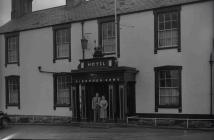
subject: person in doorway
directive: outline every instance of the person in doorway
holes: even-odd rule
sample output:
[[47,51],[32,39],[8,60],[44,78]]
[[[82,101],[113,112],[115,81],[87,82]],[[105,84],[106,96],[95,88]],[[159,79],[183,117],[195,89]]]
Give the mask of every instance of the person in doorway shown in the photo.
[[93,118],[94,116],[94,122],[97,122],[99,118],[100,110],[100,100],[101,100],[99,96],[99,93],[96,93],[96,96],[92,98],[92,107],[94,114]]
[[105,100],[105,96],[102,96],[100,103],[100,118],[104,123],[106,121],[107,117],[107,111],[108,103],[106,99]]

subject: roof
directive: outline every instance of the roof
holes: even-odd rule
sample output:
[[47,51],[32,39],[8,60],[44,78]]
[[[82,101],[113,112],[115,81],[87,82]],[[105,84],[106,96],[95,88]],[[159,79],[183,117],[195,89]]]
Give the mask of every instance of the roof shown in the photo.
[[[87,1],[84,1],[79,5],[75,7],[70,6],[66,6],[66,5],[48,9],[33,12],[17,19],[14,19],[10,21],[4,25],[0,28],[0,34],[5,33],[19,31],[27,30],[46,27],[59,24],[68,23],[86,20],[94,19],[102,17],[114,15],[114,0],[91,0]],[[192,3],[197,2],[203,2],[208,0],[118,0],[119,4],[118,5],[118,14],[127,14],[135,12],[141,12],[139,11],[149,10],[162,7]]]

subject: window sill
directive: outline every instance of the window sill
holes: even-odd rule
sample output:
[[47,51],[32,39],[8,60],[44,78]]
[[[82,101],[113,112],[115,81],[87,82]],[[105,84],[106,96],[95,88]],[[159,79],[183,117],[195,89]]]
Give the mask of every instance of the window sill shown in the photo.
[[177,49],[179,53],[180,51],[181,53],[181,49],[180,46],[175,46],[177,47],[169,47],[157,48],[155,49],[155,53],[156,55],[159,50],[164,50]]
[[57,107],[71,107],[71,105],[55,105],[54,107],[56,108]]
[[17,64],[19,67],[19,62],[9,62],[11,63],[6,63],[5,66],[9,65],[13,65]]
[[116,55],[116,53],[114,52],[103,52],[104,55]]
[[163,47],[157,48],[157,50],[161,50],[172,49],[178,49],[180,47],[177,46],[175,47]]
[[71,62],[71,58],[69,57],[63,57],[59,58],[55,58],[53,59],[54,63],[59,60],[69,60],[69,62]]
[[180,106],[158,106],[155,108],[155,112],[158,112],[158,109],[178,109],[178,112],[181,113],[182,111],[182,107]]
[[6,105],[6,109],[9,107],[18,107],[16,108],[20,109],[20,105],[18,104],[8,104]]
[[9,104],[6,106],[17,106],[18,107],[20,105],[16,104]]
[[162,109],[160,108],[167,109],[177,109],[181,107],[179,106],[171,106],[165,105],[163,106],[158,106],[158,108],[159,108]]

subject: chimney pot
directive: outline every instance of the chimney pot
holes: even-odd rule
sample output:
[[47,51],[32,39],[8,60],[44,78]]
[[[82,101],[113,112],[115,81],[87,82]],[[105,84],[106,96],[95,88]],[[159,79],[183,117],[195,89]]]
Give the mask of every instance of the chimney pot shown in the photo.
[[25,15],[32,12],[32,1],[34,0],[12,0],[11,5],[12,5],[11,18],[11,19],[15,19]]
[[69,6],[75,7],[79,5],[80,5],[83,0],[66,0],[66,5]]

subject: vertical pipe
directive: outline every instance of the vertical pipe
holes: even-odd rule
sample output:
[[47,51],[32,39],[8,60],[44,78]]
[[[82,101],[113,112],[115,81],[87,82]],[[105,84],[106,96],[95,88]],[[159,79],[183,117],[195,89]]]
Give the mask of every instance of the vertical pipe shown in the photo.
[[[82,25],[82,39],[84,39],[86,37],[84,36],[84,21],[81,22],[81,25]],[[83,54],[82,58],[84,60],[85,59],[85,50],[84,49],[83,46],[82,46],[82,54]],[[82,45],[82,44],[81,45]]]
[[82,118],[82,84],[79,84],[79,103],[80,117],[80,121]]
[[189,129],[189,120],[187,118],[186,122],[187,120],[186,125],[187,125],[186,128]]
[[[211,104],[210,113],[212,116],[213,112],[212,109],[213,111],[213,98],[212,100],[213,96],[213,63],[211,58],[210,65],[211,69],[210,67],[211,71],[211,90],[210,88],[211,92]],[[212,56],[211,55],[211,57],[212,57]]]
[[118,55],[118,38],[117,33],[118,35],[118,28],[117,30],[118,25],[117,18],[117,0],[114,0],[115,6],[114,5],[115,11],[115,47],[116,51],[115,49],[116,53],[117,57]]
[[[211,109],[212,109],[212,111],[211,111],[211,115],[213,115],[213,59],[211,60],[212,62],[211,63],[212,63],[211,69],[212,71],[211,70],[212,74],[211,75],[212,77],[211,77],[212,82],[211,83],[212,85],[211,85],[211,88],[212,88],[211,90]],[[213,14],[213,52],[212,52],[212,55],[214,55],[213,52],[214,52],[214,14]],[[213,8],[212,9],[213,9],[213,13],[214,13],[214,2],[213,2]],[[213,57],[213,56],[212,56]]]

